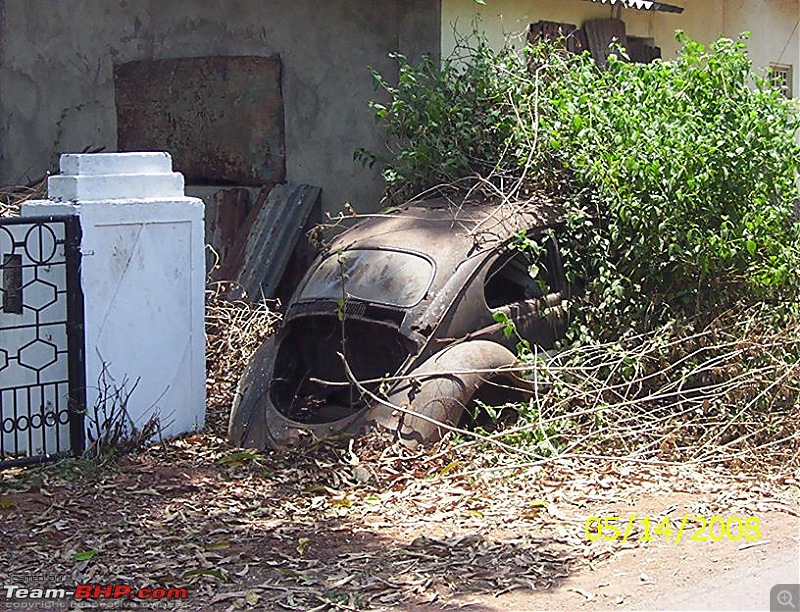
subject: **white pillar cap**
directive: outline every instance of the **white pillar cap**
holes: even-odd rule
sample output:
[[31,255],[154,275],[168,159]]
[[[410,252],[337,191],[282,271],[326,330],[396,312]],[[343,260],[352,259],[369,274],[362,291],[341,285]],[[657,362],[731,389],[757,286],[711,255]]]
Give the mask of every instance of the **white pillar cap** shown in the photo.
[[99,200],[171,198],[184,196],[184,179],[180,173],[172,172],[172,158],[167,152],[136,152],[131,153],[65,154],[61,156],[60,165],[62,174],[48,178],[48,195],[51,200],[60,201],[95,201]]

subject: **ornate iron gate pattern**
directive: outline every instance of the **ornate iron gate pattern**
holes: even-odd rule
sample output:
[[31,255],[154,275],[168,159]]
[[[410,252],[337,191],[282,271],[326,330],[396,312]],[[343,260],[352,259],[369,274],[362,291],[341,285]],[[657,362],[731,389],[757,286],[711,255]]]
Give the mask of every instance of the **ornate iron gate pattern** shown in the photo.
[[0,366],[0,468],[38,462],[76,454],[84,450],[83,419],[86,400],[83,335],[83,300],[80,285],[80,220],[74,216],[46,217],[0,219]]

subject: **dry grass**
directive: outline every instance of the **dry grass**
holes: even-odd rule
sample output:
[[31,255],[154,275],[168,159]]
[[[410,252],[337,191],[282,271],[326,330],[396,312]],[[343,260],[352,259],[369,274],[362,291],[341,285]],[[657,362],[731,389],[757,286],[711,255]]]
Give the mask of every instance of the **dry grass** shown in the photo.
[[46,180],[43,181],[36,185],[31,187],[19,186],[12,186],[0,187],[0,218],[5,217],[13,217],[19,215],[20,208],[23,203],[29,200],[44,198],[46,197]]
[[264,301],[255,303],[242,300],[228,301],[225,297],[229,288],[226,283],[216,283],[208,287],[206,295],[206,318],[205,322],[207,341],[206,355],[207,367],[207,401],[206,430],[218,435],[225,435],[234,392],[239,379],[250,358],[266,336],[272,332],[280,317],[275,304]]
[[[670,325],[652,333],[605,344],[586,345],[561,352],[554,359],[529,359],[528,375],[538,381],[541,392],[520,408],[521,417],[516,424],[489,435],[490,440],[506,444],[495,455],[514,445],[529,465],[557,462],[570,458],[605,459],[641,464],[712,465],[790,475],[800,466],[798,399],[800,395],[800,321],[786,321],[781,327],[768,322],[767,308],[741,313],[728,313],[698,332]],[[479,439],[456,444],[456,451],[487,443]]]

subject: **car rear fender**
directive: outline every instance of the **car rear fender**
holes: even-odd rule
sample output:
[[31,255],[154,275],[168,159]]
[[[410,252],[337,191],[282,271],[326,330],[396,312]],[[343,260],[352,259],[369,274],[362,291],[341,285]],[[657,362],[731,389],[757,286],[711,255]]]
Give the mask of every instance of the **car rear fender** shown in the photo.
[[431,421],[436,421],[454,426],[459,422],[464,410],[478,389],[489,381],[502,377],[517,380],[520,391],[528,386],[509,372],[503,375],[502,370],[516,364],[516,357],[511,351],[497,343],[485,340],[474,340],[453,345],[436,354],[416,369],[390,393],[386,403],[409,409],[423,416],[414,416],[384,404],[376,405],[367,414],[367,421],[394,433],[407,447],[438,441],[447,430]]

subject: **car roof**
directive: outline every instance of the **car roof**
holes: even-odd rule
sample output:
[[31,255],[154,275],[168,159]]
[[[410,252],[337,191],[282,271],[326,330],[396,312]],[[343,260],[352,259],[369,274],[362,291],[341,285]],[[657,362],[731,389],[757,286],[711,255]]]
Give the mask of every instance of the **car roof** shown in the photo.
[[358,223],[332,240],[330,251],[364,248],[384,248],[414,251],[428,255],[435,261],[448,260],[459,260],[496,247],[507,242],[522,231],[550,227],[558,223],[562,210],[555,204],[538,201],[467,203],[455,205],[446,200],[440,199],[412,203],[385,214],[363,215]]

